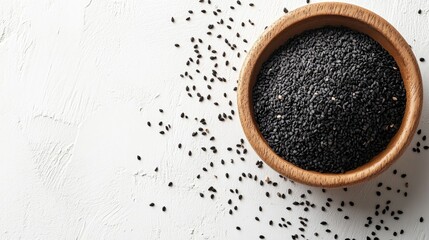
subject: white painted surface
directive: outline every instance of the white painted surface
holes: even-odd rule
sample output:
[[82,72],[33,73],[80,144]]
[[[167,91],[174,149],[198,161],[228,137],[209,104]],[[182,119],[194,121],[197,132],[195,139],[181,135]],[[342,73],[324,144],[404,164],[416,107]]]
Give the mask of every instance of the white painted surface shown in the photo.
[[[221,102],[219,109],[210,104],[199,104],[185,95],[184,86],[190,82],[177,76],[185,70],[184,63],[193,51],[188,40],[191,34],[209,39],[205,34],[207,25],[215,19],[212,14],[194,14],[190,23],[184,21],[188,8],[197,11],[202,8],[197,0],[176,1],[158,0],[39,0],[1,0],[0,5],[0,190],[0,239],[257,239],[261,233],[268,239],[290,239],[291,234],[300,233],[298,215],[310,218],[311,226],[305,232],[310,240],[316,230],[321,233],[320,239],[333,239],[318,222],[326,219],[340,238],[353,237],[359,239],[371,233],[372,228],[364,228],[365,218],[373,213],[375,204],[391,199],[393,208],[405,211],[400,221],[386,220],[391,229],[404,229],[406,234],[397,239],[429,239],[429,188],[429,150],[417,155],[409,151],[386,173],[368,183],[343,190],[330,190],[325,195],[316,187],[308,198],[318,206],[324,205],[328,195],[337,200],[354,201],[356,206],[341,213],[334,211],[327,213],[316,210],[305,213],[297,209],[292,212],[285,211],[308,187],[281,181],[268,166],[258,170],[254,164],[257,158],[250,146],[247,161],[220,166],[219,159],[236,157],[225,151],[227,146],[235,145],[243,135],[238,119],[221,124],[217,120],[217,114],[228,109],[221,95],[226,91],[230,96],[239,72],[220,69],[230,82],[217,85],[211,96]],[[384,17],[402,33],[418,57],[429,59],[429,2],[405,0],[385,1],[354,0],[349,2],[365,7]],[[241,20],[253,19],[257,26],[239,31],[250,43],[239,45],[248,49],[263,28],[283,14],[283,6],[291,10],[305,4],[305,0],[283,1],[255,1],[256,7],[248,7],[235,11],[228,10],[233,1],[219,1],[205,8],[212,11],[217,6],[225,11],[225,16],[234,16],[236,27]],[[192,120],[183,121],[178,115],[183,111],[192,117],[206,117],[211,134],[216,136],[217,155],[205,153],[198,149],[209,140],[189,136],[196,123]],[[375,196],[376,183],[380,181],[403,187],[405,181],[391,174],[393,168],[408,174],[408,198],[391,195]],[[280,183],[278,187],[262,186],[247,179],[241,183],[235,179],[243,172],[256,174],[261,178],[268,176]],[[199,193],[214,185],[218,191],[215,200],[199,198]],[[429,111],[425,105],[420,127],[429,135]],[[420,64],[427,97],[429,72],[428,62]],[[217,166],[198,181],[195,176],[212,160]],[[172,130],[162,137],[156,124],[161,120],[172,125]],[[285,217],[294,224],[288,229],[276,227],[280,217]],[[227,201],[230,197],[240,209],[230,217]],[[230,188],[238,188],[245,198],[240,202],[228,192]],[[295,193],[283,200],[274,195],[279,191],[284,192],[291,187]],[[377,234],[381,239],[393,239],[392,232],[382,231]],[[199,69],[210,74],[211,65],[203,64]],[[223,46],[212,38],[209,43],[221,50]],[[240,69],[243,57],[231,63]],[[232,177],[228,181],[222,176],[228,171]],[[425,223],[417,223],[420,216],[426,217]],[[179,150],[176,146],[181,141],[185,150]],[[267,225],[270,218],[274,220],[275,227]],[[348,221],[342,220],[345,213],[352,218]],[[156,208],[147,207],[150,202],[156,202]],[[177,19],[175,25],[170,22],[171,15]],[[265,208],[261,214],[257,209],[259,204]],[[160,210],[163,205],[168,206],[165,214]],[[153,128],[146,127],[147,121],[152,121]],[[135,155],[142,155],[143,161],[137,161]],[[271,191],[272,198],[265,197],[266,191]],[[169,181],[175,182],[172,189],[167,186]],[[179,49],[173,47],[176,42],[183,46]],[[190,148],[194,154],[189,158],[187,152]],[[259,216],[261,222],[255,222],[254,216]],[[238,224],[243,231],[234,230]],[[416,14],[421,7],[423,15]],[[158,113],[160,107],[166,112]]]

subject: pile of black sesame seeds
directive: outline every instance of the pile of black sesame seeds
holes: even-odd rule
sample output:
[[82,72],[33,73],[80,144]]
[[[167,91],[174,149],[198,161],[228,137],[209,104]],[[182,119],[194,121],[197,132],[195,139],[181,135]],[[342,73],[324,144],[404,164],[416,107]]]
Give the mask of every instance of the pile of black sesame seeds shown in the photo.
[[[174,123],[175,127],[183,121],[192,121],[195,126],[184,138],[192,139],[200,148],[196,149],[181,142],[176,143],[175,148],[191,161],[203,162],[204,166],[195,177],[198,184],[191,192],[196,194],[203,202],[220,205],[220,217],[235,219],[235,215],[252,217],[243,219],[230,226],[230,231],[236,231],[239,236],[255,239],[277,239],[270,235],[273,227],[282,229],[284,238],[295,239],[380,239],[380,235],[400,239],[405,238],[410,222],[401,222],[402,216],[406,215],[405,209],[397,208],[399,202],[408,197],[409,184],[406,173],[394,169],[383,174],[383,183],[376,180],[368,183],[373,191],[369,201],[358,198],[359,188],[323,189],[302,186],[266,168],[262,161],[251,156],[248,146],[243,138],[237,137],[234,144],[225,147],[222,143],[232,136],[209,130],[216,124],[226,124],[230,121],[236,121],[235,95],[238,66],[250,45],[239,28],[254,28],[258,31],[263,30],[248,12],[248,8],[258,8],[255,3],[240,1],[232,2],[228,9],[229,15],[225,15],[225,9],[218,8],[214,1],[204,0],[196,0],[194,8],[187,11],[185,15],[178,13],[181,17],[174,16],[167,20],[184,29],[197,17],[202,18],[208,15],[215,16],[217,20],[206,24],[207,30],[205,35],[195,36],[190,31],[189,42],[173,42],[171,46],[179,51],[184,48],[192,48],[195,55],[189,56],[184,63],[184,69],[179,78],[183,80],[185,94],[197,104],[207,104],[216,107],[228,107],[229,111],[215,112],[210,108],[211,117],[202,117],[203,114],[192,112],[177,112],[177,121],[165,121],[164,113],[174,111],[170,109],[159,109],[159,114],[148,119],[147,125],[167,139]],[[360,226],[359,236],[347,236],[339,227],[338,222],[350,225]],[[238,21],[234,19],[235,14],[249,15],[248,21]],[[252,236],[245,233],[253,229],[256,223],[261,226],[258,233]],[[267,199],[264,204],[253,201],[256,193]],[[229,173],[230,168],[247,169],[238,175]],[[240,211],[242,205],[251,205],[255,212]],[[369,206],[370,210],[365,210],[366,219],[354,215]],[[164,183],[174,192],[176,185],[171,180]],[[221,40],[225,46],[216,50],[212,45]],[[273,218],[271,213],[273,209],[282,213],[280,218]],[[148,161],[143,154],[138,154],[137,161]],[[148,206],[156,209],[159,204],[149,201]],[[423,138],[416,148],[424,149]],[[425,221],[422,217],[416,220],[415,225]],[[232,32],[227,39],[224,35],[225,30]],[[168,215],[167,205],[160,208]],[[155,167],[154,172],[163,172],[162,168]],[[218,89],[231,89],[220,94]],[[277,205],[270,202],[279,202],[281,207]],[[154,118],[163,119],[154,122]],[[282,10],[287,14],[287,7]],[[332,215],[340,216],[337,220]],[[417,134],[423,134],[421,130]]]
[[274,53],[263,65],[253,90],[254,113],[262,134],[270,146],[277,154],[298,167],[319,172],[340,173],[354,169],[366,163],[379,153],[384,150],[401,125],[406,101],[405,90],[399,69],[392,56],[376,42],[367,35],[342,27],[326,27],[307,31],[291,39]]

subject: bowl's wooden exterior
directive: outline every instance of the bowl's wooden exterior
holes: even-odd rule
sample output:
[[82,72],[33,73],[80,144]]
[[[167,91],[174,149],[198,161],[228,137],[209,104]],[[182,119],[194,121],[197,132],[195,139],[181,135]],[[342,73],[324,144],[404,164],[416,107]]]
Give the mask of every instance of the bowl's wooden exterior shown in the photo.
[[[404,151],[415,133],[421,113],[423,94],[421,76],[417,62],[409,46],[399,32],[384,19],[372,12],[357,6],[349,4],[329,2],[325,3],[311,4],[289,13],[280,19],[264,32],[251,49],[241,71],[238,87],[238,106],[241,123],[247,138],[254,149],[264,162],[283,175],[296,181],[310,185],[324,187],[339,187],[361,182],[377,175],[391,165]],[[274,51],[292,37],[306,30],[322,27],[327,25],[338,26],[344,26],[366,34],[381,44],[395,59],[400,69],[406,91],[406,109],[400,128],[386,149],[375,157],[368,163],[354,170],[339,174],[326,174],[302,169],[286,161],[275,153],[270,147],[259,131],[253,116],[252,89],[262,65]]]

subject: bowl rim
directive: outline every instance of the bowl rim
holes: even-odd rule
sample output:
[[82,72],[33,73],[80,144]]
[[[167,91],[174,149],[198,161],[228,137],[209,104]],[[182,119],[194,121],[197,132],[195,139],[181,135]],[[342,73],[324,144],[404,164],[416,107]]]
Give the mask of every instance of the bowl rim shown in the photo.
[[[279,19],[266,29],[254,44],[246,57],[239,77],[237,98],[240,121],[247,139],[260,158],[272,168],[284,176],[298,182],[313,186],[326,187],[340,187],[358,183],[369,179],[379,174],[390,166],[405,150],[411,141],[417,129],[423,102],[423,95],[421,75],[416,59],[410,47],[398,31],[382,17],[366,9],[352,4],[333,2],[325,2],[306,5],[290,12]],[[406,92],[406,108],[400,128],[385,150],[380,153],[367,163],[356,169],[339,174],[310,171],[298,167],[278,156],[270,147],[260,132],[256,122],[253,117],[252,88],[252,78],[255,78],[255,68],[259,59],[269,44],[286,29],[314,17],[324,17],[327,16],[342,17],[368,25],[389,42],[385,44],[391,44],[391,49],[387,49],[376,39],[395,59],[400,69]]]

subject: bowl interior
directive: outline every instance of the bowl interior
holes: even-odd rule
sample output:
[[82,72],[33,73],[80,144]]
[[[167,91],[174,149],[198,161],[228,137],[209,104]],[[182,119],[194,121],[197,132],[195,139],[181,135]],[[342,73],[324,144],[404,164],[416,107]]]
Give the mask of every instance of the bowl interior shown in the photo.
[[[360,182],[376,175],[393,163],[396,158],[400,156],[410,141],[416,129],[421,109],[421,79],[417,64],[409,46],[397,31],[382,18],[369,11],[353,5],[336,3],[326,3],[328,4],[342,7],[346,6],[348,10],[345,12],[356,10],[361,14],[350,16],[346,13],[336,12],[330,8],[326,10],[312,11],[312,5],[324,6],[321,4],[313,4],[294,11],[293,15],[284,17],[278,21],[266,31],[251,50],[242,70],[239,85],[239,106],[240,118],[246,135],[253,148],[266,163],[282,174],[297,181],[311,185],[327,187],[338,187]],[[273,151],[259,131],[258,127],[253,117],[252,89],[255,83],[262,64],[269,58],[272,53],[292,37],[308,30],[322,27],[325,26],[343,26],[368,35],[376,41],[393,56],[400,70],[406,92],[407,101],[402,123],[397,133],[391,140],[387,148],[376,156],[369,162],[356,169],[340,174],[321,173],[302,169],[284,160]]]

